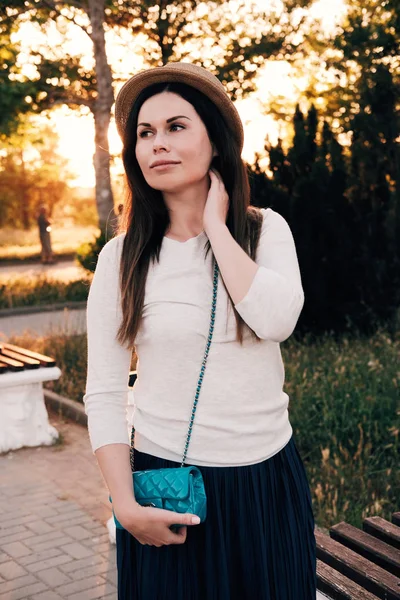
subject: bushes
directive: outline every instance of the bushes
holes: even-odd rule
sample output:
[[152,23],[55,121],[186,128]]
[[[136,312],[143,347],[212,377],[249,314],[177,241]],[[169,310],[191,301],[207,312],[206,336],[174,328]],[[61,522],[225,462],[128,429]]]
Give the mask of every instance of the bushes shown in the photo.
[[373,133],[365,126],[375,118],[373,114],[366,113],[354,123],[352,145],[346,149],[339,144],[326,122],[318,131],[316,110],[312,109],[304,116],[298,107],[294,119],[294,138],[291,146],[286,152],[280,143],[275,147],[269,147],[271,177],[262,172],[258,164],[249,169],[253,204],[260,206],[270,206],[285,217],[291,228],[295,240],[305,294],[305,303],[298,325],[298,330],[316,334],[332,332],[339,336],[344,332],[357,332],[362,335],[371,335],[379,327],[384,327],[393,332],[397,331],[400,302],[400,220],[399,171],[395,170],[393,157],[399,156],[399,147],[392,148],[379,133],[379,127],[375,124]]
[[286,370],[286,390],[290,398],[289,413],[296,440],[306,467],[313,496],[314,510],[318,523],[327,527],[343,519],[360,528],[364,517],[375,515],[391,518],[391,513],[398,509],[397,504],[400,495],[399,448],[400,413],[398,403],[400,383],[399,357],[400,351],[400,333],[391,338],[387,331],[379,330],[370,338],[344,336],[336,342],[328,335],[315,339],[309,336],[298,342],[293,337],[281,347]]
[[23,278],[15,278],[10,280],[5,283],[0,283],[0,309],[14,308],[25,306],[33,306],[57,303],[80,301],[86,301],[90,285],[90,277],[84,278],[66,283],[58,280],[53,280],[45,275],[41,275],[33,279]]
[[77,260],[83,267],[89,271],[94,272],[97,264],[98,255],[105,244],[107,240],[106,239],[105,231],[101,231],[99,235],[96,236],[93,242],[88,242],[80,245],[77,250],[76,255]]

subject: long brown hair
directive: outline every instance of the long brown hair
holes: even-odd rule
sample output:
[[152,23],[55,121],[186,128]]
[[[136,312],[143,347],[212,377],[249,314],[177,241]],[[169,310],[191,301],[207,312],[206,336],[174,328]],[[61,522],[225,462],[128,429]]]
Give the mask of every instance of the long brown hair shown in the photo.
[[[210,140],[214,145],[219,155],[213,158],[211,166],[216,168],[221,176],[230,200],[226,224],[232,236],[244,251],[254,260],[261,230],[262,215],[259,209],[250,205],[250,188],[246,167],[240,155],[240,149],[230,129],[226,124],[217,106],[206,96],[194,88],[182,83],[157,83],[147,88],[140,94],[133,107],[127,121],[122,154],[128,188],[128,194],[117,233],[125,233],[123,244],[120,268],[120,280],[122,319],[117,335],[117,340],[122,344],[128,344],[133,348],[141,320],[145,294],[145,286],[150,261],[158,261],[162,242],[170,223],[168,210],[163,199],[162,192],[149,186],[145,180],[136,158],[137,124],[139,111],[144,101],[156,94],[166,91],[176,93],[192,104],[206,127]],[[243,327],[247,325],[236,310],[233,302],[228,293],[238,326],[236,340],[243,344]],[[205,258],[212,247],[208,239],[205,245]],[[250,329],[256,340],[261,340],[254,331]],[[212,255],[212,265],[214,269],[215,257]]]

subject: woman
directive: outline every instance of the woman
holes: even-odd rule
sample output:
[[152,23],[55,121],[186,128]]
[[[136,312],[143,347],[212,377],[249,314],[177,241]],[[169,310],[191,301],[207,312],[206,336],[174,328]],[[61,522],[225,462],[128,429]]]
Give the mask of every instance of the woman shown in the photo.
[[[220,82],[205,69],[185,63],[174,63],[138,73],[123,86],[116,100],[116,121],[123,143],[123,158],[130,194],[120,233],[102,248],[89,294],[87,310],[88,340],[88,378],[84,397],[91,443],[112,498],[115,516],[125,529],[117,529],[118,600],[246,600],[313,600],[316,596],[316,567],[314,525],[310,491],[288,416],[288,395],[283,391],[284,371],[279,344],[290,337],[305,301],[293,237],[286,221],[275,210],[250,207],[249,183],[242,158],[243,130],[239,115]],[[126,421],[127,385],[133,346],[138,357],[134,413],[135,441],[132,449],[135,471],[180,466],[209,324],[215,259],[219,266],[219,278],[214,331],[185,464],[200,467],[207,495],[207,518],[200,525],[192,521],[193,516],[137,504],[132,488],[129,433]],[[170,524],[180,524],[178,531],[171,531]]]

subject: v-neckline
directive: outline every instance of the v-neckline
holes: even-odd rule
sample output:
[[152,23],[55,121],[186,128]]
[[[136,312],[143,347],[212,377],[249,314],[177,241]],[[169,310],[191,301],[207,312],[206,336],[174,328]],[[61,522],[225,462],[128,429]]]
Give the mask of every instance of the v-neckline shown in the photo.
[[162,238],[175,243],[183,245],[188,244],[188,243],[199,239],[205,235],[205,231],[203,229],[203,231],[198,234],[199,235],[186,239],[188,240],[182,241],[176,240],[167,236],[164,236],[164,238]]

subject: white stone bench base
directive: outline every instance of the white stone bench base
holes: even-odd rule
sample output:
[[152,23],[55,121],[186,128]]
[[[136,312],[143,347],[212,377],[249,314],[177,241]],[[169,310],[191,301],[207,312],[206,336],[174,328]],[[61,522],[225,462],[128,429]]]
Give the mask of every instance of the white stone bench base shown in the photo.
[[62,374],[58,367],[43,368],[0,374],[0,453],[21,448],[53,444],[59,436],[58,432],[53,426],[49,424],[47,410],[44,402],[43,381],[56,380]]

